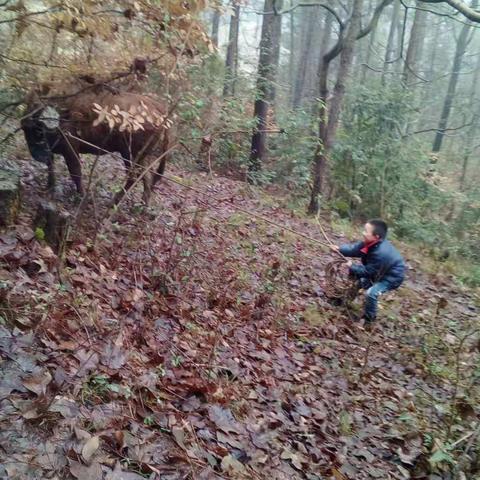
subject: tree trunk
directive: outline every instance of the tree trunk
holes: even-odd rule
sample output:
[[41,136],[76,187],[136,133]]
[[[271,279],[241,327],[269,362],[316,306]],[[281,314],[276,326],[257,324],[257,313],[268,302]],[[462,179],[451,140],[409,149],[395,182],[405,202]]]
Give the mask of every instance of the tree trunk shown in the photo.
[[[256,121],[256,126],[252,136],[251,147],[247,180],[252,183],[255,179],[253,173],[261,170],[262,164],[266,155],[266,136],[267,118],[269,107],[269,99],[273,97],[272,89],[276,74],[275,63],[275,47],[273,43],[275,34],[276,16],[274,13],[266,13],[273,11],[273,4],[274,0],[265,0],[260,47],[259,61],[257,73],[256,98],[254,106],[254,117]],[[281,9],[281,2],[277,2],[277,8]]]
[[[369,69],[368,66],[371,61],[374,48],[376,33],[376,27],[371,33],[368,38],[368,42],[365,43],[367,48],[357,47],[352,64],[354,69],[357,70],[358,75],[361,79],[362,83],[366,81],[367,74]],[[373,10],[374,6],[374,2],[370,0],[368,6],[368,16],[370,16]],[[360,45],[362,45],[364,42],[360,42]]]
[[19,210],[21,195],[21,176],[19,172],[3,168],[0,167],[0,227],[10,226],[15,220]]
[[369,70],[369,65],[371,61],[373,50],[374,52],[374,47],[376,36],[376,28],[375,28],[370,35],[370,36],[365,57],[364,65],[362,65],[362,72],[361,79],[362,83],[366,82],[368,70]]
[[229,38],[225,66],[226,70],[224,83],[223,96],[233,96],[235,93],[235,86],[237,73],[238,57],[238,37],[239,31],[240,9],[240,4],[234,1],[234,13],[231,17],[230,21]]
[[315,151],[313,163],[313,173],[312,171],[313,181],[310,203],[308,209],[308,213],[315,214],[319,211],[319,202],[318,198],[323,189],[323,184],[326,171],[327,157],[326,147],[324,139],[327,137],[327,111],[328,83],[328,75],[330,60],[324,56],[320,62],[318,75],[319,83],[319,130],[318,134],[319,140]]
[[387,43],[384,64],[382,73],[381,80],[382,85],[385,85],[385,79],[386,75],[390,69],[390,66],[396,59],[397,52],[395,46],[395,33],[399,22],[400,6],[400,2],[396,1],[393,6],[393,8]]
[[270,90],[270,95],[269,100],[273,108],[275,103],[276,93],[276,87],[275,82],[277,74],[279,67],[280,53],[282,30],[282,15],[276,15],[273,20],[272,37],[272,65],[273,71],[272,84]]
[[[328,51],[330,46],[332,34],[332,27],[334,18],[331,13],[327,12],[326,14],[324,28],[322,33],[321,42],[321,46],[320,50],[321,54],[317,61],[318,65],[318,69],[320,69],[320,65],[322,58]],[[317,76],[318,78],[318,71]]]
[[331,28],[331,19],[326,19],[332,17],[329,13],[324,11],[319,7],[313,7],[315,12],[315,22],[317,26],[314,30],[312,38],[312,48],[310,49],[307,61],[307,67],[302,96],[301,104],[310,105],[317,95],[318,80],[317,76],[319,64],[321,56],[319,53],[323,54],[328,50],[328,46],[324,43],[329,40],[330,34],[326,34],[326,30]]
[[[437,131],[434,140],[432,148],[433,153],[439,152],[441,149],[454,99],[464,56],[470,39],[471,25],[469,24],[464,24],[456,43],[456,47],[455,51],[452,71],[450,77]],[[476,8],[479,0],[474,0],[472,3],[472,7]]]
[[290,35],[289,68],[289,83],[290,87],[289,98],[289,105],[293,105],[294,85],[295,73],[294,62],[295,50],[294,19],[294,13],[293,10],[290,14]]
[[304,10],[304,15],[302,21],[302,32],[305,32],[302,36],[300,48],[300,56],[297,68],[297,75],[294,88],[293,108],[297,108],[301,105],[308,65],[308,58],[312,48],[312,41],[315,27],[317,27],[314,16],[310,10],[314,7],[309,7]]
[[314,156],[313,183],[308,213],[315,214],[319,209],[319,196],[323,191],[324,183],[328,167],[328,160],[334,140],[339,121],[347,78],[352,65],[355,42],[360,31],[363,0],[354,0],[352,12],[343,41],[341,52],[337,78],[329,108],[328,119],[325,105],[328,92],[327,86],[328,72],[330,62],[334,57],[328,53],[322,58],[319,74],[320,97],[321,103],[319,115],[319,142]]
[[33,230],[42,229],[45,241],[50,245],[55,252],[60,252],[63,248],[70,220],[70,214],[60,209],[52,202],[42,200],[39,204],[37,210],[33,223]]
[[219,34],[219,27],[220,19],[221,15],[219,10],[215,9],[213,13],[212,24],[212,31],[211,35],[213,44],[217,47],[218,47]]
[[410,86],[414,82],[418,79],[418,70],[422,57],[424,40],[426,32],[426,19],[427,13],[422,8],[424,4],[419,0],[417,0],[416,5],[419,9],[415,10],[414,20],[412,25],[408,47],[405,62],[403,76],[403,82],[406,87]]
[[321,112],[322,105],[324,106],[327,98],[328,92],[327,84],[328,70],[326,74],[324,69],[329,67],[325,64],[324,57],[327,53],[331,42],[332,30],[332,25],[335,18],[328,11],[325,19],[325,24],[322,36],[320,53],[318,61],[318,65],[316,75],[317,82],[315,96],[317,101],[312,104],[312,113],[319,118],[323,118]]
[[430,82],[433,81],[435,72],[435,66],[438,54],[438,44],[439,38],[442,33],[441,23],[438,27],[434,28],[434,35],[431,41],[432,42],[431,47],[429,63],[428,73],[427,77]]
[[444,51],[444,47],[442,45],[442,41],[448,36],[448,32],[443,29],[443,19],[440,19],[436,25],[432,25],[433,34],[429,39],[427,51],[428,51],[428,62],[426,58],[425,61],[427,62],[425,76],[428,82],[425,84],[424,93],[426,99],[430,99],[425,109],[423,109],[420,121],[424,124],[428,124],[431,123],[431,119],[437,116],[439,101],[431,101],[434,99],[438,98],[438,83],[435,78],[438,72],[443,72],[444,68],[437,65],[437,60],[440,52]]
[[[472,153],[472,146],[474,138],[480,122],[480,113],[477,106],[477,110],[473,115],[470,126],[467,131],[464,150],[460,180],[460,190],[464,192],[466,185],[466,179],[470,157]],[[477,99],[477,95],[478,83],[480,79],[480,56],[477,56],[477,62],[468,98],[471,104],[475,104]]]

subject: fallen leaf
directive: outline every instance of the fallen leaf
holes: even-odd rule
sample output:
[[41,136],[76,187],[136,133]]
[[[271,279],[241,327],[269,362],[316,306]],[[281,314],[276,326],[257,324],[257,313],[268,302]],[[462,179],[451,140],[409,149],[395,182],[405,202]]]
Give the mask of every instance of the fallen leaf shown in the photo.
[[221,463],[221,469],[224,471],[231,471],[235,473],[241,473],[245,471],[245,466],[235,458],[231,455],[226,455],[228,456],[223,457]]
[[75,435],[78,441],[87,441],[92,438],[92,435],[86,431],[76,426],[74,428]]
[[236,440],[230,436],[226,435],[220,431],[218,431],[217,434],[217,439],[219,443],[230,445],[230,446],[239,450],[242,450],[244,447],[241,442],[240,442]]
[[99,361],[99,357],[97,353],[93,351],[89,351],[82,349],[77,351],[74,355],[79,361],[79,368],[77,374],[77,376],[81,378],[89,372],[97,367]]
[[56,412],[61,414],[65,418],[76,418],[79,414],[80,411],[78,406],[75,401],[72,400],[65,397],[57,396],[50,406],[48,410],[51,412]]
[[70,461],[70,473],[76,478],[80,480],[101,480],[103,475],[101,465],[97,462],[92,463],[91,465],[87,466],[75,461]]
[[236,433],[242,433],[242,428],[235,419],[233,415],[229,409],[226,409],[216,405],[214,405],[209,407],[208,411],[210,420],[215,423],[216,427],[227,433],[233,432]]
[[186,448],[184,442],[185,438],[185,434],[184,430],[180,427],[174,426],[171,430],[174,437],[177,443],[180,447],[184,449]]
[[127,352],[124,351],[123,346],[123,342],[121,333],[116,339],[114,343],[108,343],[106,347],[105,351],[102,356],[101,363],[106,366],[112,369],[119,369],[126,363],[127,359]]
[[296,469],[301,470],[302,470],[302,468],[301,455],[297,454],[294,453],[287,449],[284,449],[281,454],[280,458],[284,460],[291,460],[292,464]]
[[37,395],[42,395],[46,393],[47,385],[51,382],[52,378],[51,373],[47,370],[43,370],[30,377],[23,379],[23,386]]
[[82,449],[82,456],[87,463],[90,462],[91,459],[93,455],[99,447],[99,438],[98,436],[94,436],[88,440],[84,445]]
[[145,477],[142,476],[132,472],[128,472],[122,471],[122,469],[119,463],[118,462],[114,470],[109,472],[106,477],[105,480],[145,480]]

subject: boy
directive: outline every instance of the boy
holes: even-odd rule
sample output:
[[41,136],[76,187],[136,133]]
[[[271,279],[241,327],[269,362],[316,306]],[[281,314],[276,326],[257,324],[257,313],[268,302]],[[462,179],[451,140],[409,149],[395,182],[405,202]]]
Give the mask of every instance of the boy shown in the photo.
[[351,275],[359,280],[360,287],[366,290],[366,299],[363,319],[366,326],[371,324],[376,320],[378,297],[388,291],[396,289],[401,285],[404,279],[406,266],[402,256],[394,246],[386,239],[388,227],[384,221],[379,219],[371,219],[364,225],[363,240],[349,245],[332,246],[332,250],[339,252],[347,257],[360,257],[362,264],[352,264],[351,260],[347,263]]

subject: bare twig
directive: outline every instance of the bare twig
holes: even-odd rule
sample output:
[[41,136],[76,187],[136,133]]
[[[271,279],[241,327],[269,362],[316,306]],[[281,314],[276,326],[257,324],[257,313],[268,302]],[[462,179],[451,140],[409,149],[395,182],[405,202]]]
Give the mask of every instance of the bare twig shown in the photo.
[[61,7],[61,4],[59,4],[51,7],[47,9],[40,11],[28,12],[13,18],[2,20],[0,20],[0,24],[17,22],[18,21],[22,21],[31,16],[42,15],[50,13]]
[[462,14],[467,18],[473,22],[480,23],[480,11],[476,10],[472,8],[461,0],[421,0],[422,2],[427,3],[431,3],[436,4],[445,3],[449,5]]

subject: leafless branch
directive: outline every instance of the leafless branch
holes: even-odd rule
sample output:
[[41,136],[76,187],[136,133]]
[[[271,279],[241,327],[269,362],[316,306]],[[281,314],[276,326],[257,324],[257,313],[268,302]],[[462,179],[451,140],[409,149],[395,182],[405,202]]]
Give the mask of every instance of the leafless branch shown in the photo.
[[50,13],[61,7],[61,4],[59,4],[51,7],[47,9],[39,11],[29,12],[23,14],[13,18],[2,20],[0,20],[0,24],[9,23],[25,20],[25,18],[32,16],[41,15],[45,14]]
[[65,66],[59,65],[50,64],[46,62],[45,63],[41,63],[28,60],[27,59],[17,58],[10,57],[1,53],[0,52],[0,57],[5,59],[6,60],[19,63],[24,63],[36,66],[49,68],[53,68],[64,69],[69,70],[69,68]]
[[[463,21],[462,19],[458,17],[459,13],[458,11],[451,13],[445,13],[438,11],[420,7],[407,5],[404,0],[400,0],[401,4],[403,5],[405,9],[410,10],[418,10],[430,13],[440,17],[448,18],[462,24],[470,24],[470,22]],[[472,28],[480,28],[473,25]],[[436,2],[427,2],[430,3],[438,3]],[[424,1],[426,0],[421,0]]]
[[432,3],[436,4],[445,3],[449,5],[456,10],[461,13],[467,18],[473,22],[480,23],[480,11],[474,9],[469,6],[461,0],[421,0],[422,2],[427,3]]
[[295,4],[288,8],[283,10],[278,10],[276,4],[276,0],[273,0],[273,10],[271,11],[263,12],[257,11],[256,13],[260,15],[270,15],[268,14],[282,15],[291,12],[300,7],[320,7],[325,9],[333,15],[341,27],[343,29],[343,22],[338,14],[330,5],[323,3],[306,3],[302,2]]
[[358,40],[364,37],[370,33],[377,25],[381,14],[386,7],[393,3],[394,0],[382,0],[377,6],[369,23],[365,28],[361,30],[356,40]]
[[433,132],[440,132],[457,131],[469,126],[473,123],[469,122],[467,123],[457,127],[448,128],[442,129],[436,128],[432,128],[420,130],[408,133],[402,135],[402,138],[406,138],[406,137],[422,133]]
[[[391,4],[395,0],[382,0],[376,7],[371,19],[367,26],[361,30],[356,39],[358,40],[368,35],[376,26],[378,22],[379,18],[385,7]],[[339,37],[337,42],[324,56],[324,61],[329,62],[339,55],[343,48],[344,37],[343,36],[343,29],[341,29]]]

